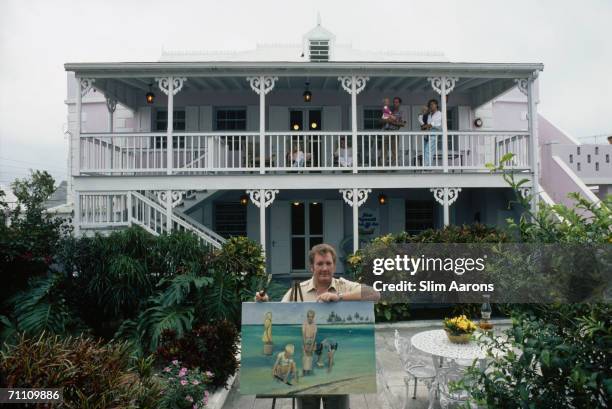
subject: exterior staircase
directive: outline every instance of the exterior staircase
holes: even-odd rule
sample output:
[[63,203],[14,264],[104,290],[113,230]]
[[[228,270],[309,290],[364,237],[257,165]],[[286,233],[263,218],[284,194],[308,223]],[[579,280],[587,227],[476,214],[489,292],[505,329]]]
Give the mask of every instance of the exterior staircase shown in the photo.
[[538,121],[539,125],[540,153],[540,185],[545,194],[544,201],[563,204],[569,207],[573,207],[575,203],[567,195],[572,192],[576,192],[590,201],[597,204],[600,200],[586,184],[598,184],[600,192],[605,192],[612,183],[612,167],[610,160],[612,153],[612,145],[586,145],[581,143],[562,131],[540,115]]
[[[151,233],[157,235],[167,232],[167,215],[166,208],[159,203],[153,195],[146,196],[136,192],[130,192],[132,196],[132,204],[134,209],[132,212],[132,222],[142,227]],[[174,208],[172,212],[172,230],[189,231],[195,234],[203,241],[215,248],[221,248],[226,239],[207,227],[190,217]]]

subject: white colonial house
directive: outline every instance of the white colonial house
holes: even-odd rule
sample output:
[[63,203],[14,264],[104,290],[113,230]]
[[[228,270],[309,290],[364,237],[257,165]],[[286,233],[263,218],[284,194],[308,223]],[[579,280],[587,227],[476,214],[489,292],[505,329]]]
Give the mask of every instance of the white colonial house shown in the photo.
[[[513,197],[501,174],[488,171],[487,163],[498,164],[505,154],[514,153],[514,160],[504,164],[529,180],[522,194],[532,193],[534,207],[541,196],[550,201],[540,185],[537,101],[537,79],[543,64],[525,63],[476,63],[448,62],[442,54],[427,52],[398,53],[364,52],[336,42],[335,36],[319,24],[296,45],[260,45],[254,51],[223,53],[201,52],[164,52],[159,62],[68,63],[68,114],[71,133],[69,199],[74,205],[74,222],[77,233],[110,230],[136,224],[155,234],[180,229],[193,231],[212,246],[219,246],[230,235],[245,235],[261,243],[266,252],[269,271],[277,275],[306,270],[308,249],[313,245],[325,241],[338,247],[342,257],[356,249],[360,242],[380,234],[475,222],[496,225],[517,214],[506,206]],[[406,125],[398,130],[381,130],[382,99],[401,97],[401,112]],[[422,107],[432,98],[439,100],[444,124],[440,131],[421,131],[417,119]]]

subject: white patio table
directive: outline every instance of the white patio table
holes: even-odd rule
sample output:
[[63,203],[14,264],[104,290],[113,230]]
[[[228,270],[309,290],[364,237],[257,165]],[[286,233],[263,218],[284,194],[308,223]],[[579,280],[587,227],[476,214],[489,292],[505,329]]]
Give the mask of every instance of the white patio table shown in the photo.
[[[433,363],[437,375],[444,359],[459,361],[467,361],[472,362],[477,359],[481,368],[484,370],[486,363],[486,353],[479,347],[477,343],[472,341],[465,344],[456,344],[450,342],[444,330],[430,330],[415,334],[411,340],[412,346],[421,351],[432,355]],[[438,378],[430,388],[429,393],[429,409],[433,409],[435,398],[435,391],[439,382]]]

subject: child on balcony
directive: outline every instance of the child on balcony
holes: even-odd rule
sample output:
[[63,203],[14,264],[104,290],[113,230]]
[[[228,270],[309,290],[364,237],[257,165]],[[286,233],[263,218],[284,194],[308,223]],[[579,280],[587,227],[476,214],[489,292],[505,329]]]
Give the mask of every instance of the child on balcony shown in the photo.
[[383,122],[385,122],[393,118],[393,113],[390,107],[390,100],[387,96],[383,99],[382,118]]
[[302,148],[299,142],[293,146],[293,150],[287,154],[289,162],[291,163],[291,167],[305,167],[306,161],[310,159],[310,154],[306,154]]

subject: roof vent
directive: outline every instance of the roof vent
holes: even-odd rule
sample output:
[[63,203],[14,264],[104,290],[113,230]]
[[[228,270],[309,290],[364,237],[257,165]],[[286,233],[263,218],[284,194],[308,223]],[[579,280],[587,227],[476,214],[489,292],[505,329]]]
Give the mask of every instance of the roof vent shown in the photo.
[[320,62],[329,61],[330,49],[330,40],[309,40],[309,55],[310,61],[315,62]]
[[335,35],[326,29],[322,27],[320,15],[317,15],[317,26],[304,35],[303,42],[303,46],[304,54],[307,55],[311,62],[326,62],[333,59],[333,47],[335,40]]

